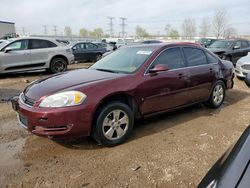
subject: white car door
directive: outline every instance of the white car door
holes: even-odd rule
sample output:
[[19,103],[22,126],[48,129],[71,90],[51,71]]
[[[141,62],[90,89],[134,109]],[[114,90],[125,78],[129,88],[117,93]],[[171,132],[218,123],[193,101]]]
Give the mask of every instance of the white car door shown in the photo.
[[[30,50],[28,48],[28,42],[30,42],[26,39],[20,39],[22,40],[18,40],[11,43],[5,47],[0,51],[0,70],[3,71],[9,71],[22,69],[27,68],[27,67],[31,62]],[[7,48],[7,52],[6,50]]]
[[45,66],[45,65],[50,59],[51,53],[53,53],[53,50],[50,48],[56,47],[56,45],[49,41],[40,39],[31,39],[31,57],[32,63],[37,65],[38,66]]

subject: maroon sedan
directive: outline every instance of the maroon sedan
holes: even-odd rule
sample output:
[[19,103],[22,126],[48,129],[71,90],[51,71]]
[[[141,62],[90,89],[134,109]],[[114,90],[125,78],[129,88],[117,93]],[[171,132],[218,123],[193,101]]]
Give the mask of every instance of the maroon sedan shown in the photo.
[[17,99],[12,101],[13,107],[18,112],[18,119],[22,127],[39,136],[52,137],[92,136],[100,143],[107,146],[111,146],[119,144],[125,141],[132,131],[135,118],[142,118],[188,106],[196,103],[205,102],[214,108],[218,108],[223,102],[226,89],[233,87],[233,65],[230,61],[221,60],[209,51],[195,44],[187,43],[173,43],[169,44],[139,45],[122,48],[102,59],[88,69],[76,70],[58,74],[35,82],[28,86],[24,91]]

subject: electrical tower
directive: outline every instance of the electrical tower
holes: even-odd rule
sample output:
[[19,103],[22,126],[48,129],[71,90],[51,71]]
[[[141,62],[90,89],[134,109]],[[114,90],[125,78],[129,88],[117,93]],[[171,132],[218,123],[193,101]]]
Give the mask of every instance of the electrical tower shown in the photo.
[[44,30],[44,35],[47,35],[47,25],[44,25],[42,26]]
[[109,18],[109,22],[108,26],[109,24],[109,29],[110,37],[113,37],[114,32],[113,23],[114,17],[107,17],[108,20]]
[[56,25],[52,26],[54,27],[53,32],[54,30],[54,35],[57,36],[57,32],[58,30]]
[[22,32],[23,36],[24,36],[26,32],[25,33],[25,29],[26,28],[22,27]]
[[127,24],[125,24],[125,21],[128,19],[126,18],[122,17],[120,18],[121,20],[121,24],[120,24],[122,28],[121,35],[122,33],[122,38],[125,38],[126,35],[125,28]]

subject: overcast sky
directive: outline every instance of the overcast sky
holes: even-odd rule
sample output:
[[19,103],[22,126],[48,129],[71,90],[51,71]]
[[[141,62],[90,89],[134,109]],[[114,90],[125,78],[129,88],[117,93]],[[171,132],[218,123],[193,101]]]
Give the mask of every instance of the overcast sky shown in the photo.
[[58,33],[62,34],[65,26],[70,26],[75,34],[79,34],[79,29],[83,27],[89,29],[100,27],[107,33],[108,27],[108,21],[107,16],[115,17],[114,24],[115,33],[121,32],[120,17],[127,17],[127,25],[126,29],[129,34],[133,34],[136,26],[139,25],[145,28],[149,33],[163,33],[165,25],[168,24],[177,29],[181,32],[181,25],[183,20],[188,17],[194,18],[196,21],[197,29],[203,17],[210,17],[211,21],[215,10],[223,8],[227,11],[228,21],[231,26],[235,27],[240,35],[246,34],[250,34],[250,18],[249,14],[250,8],[250,4],[249,0],[178,0],[99,0],[42,0],[38,1],[32,0],[0,0],[0,21],[6,21],[15,22],[17,28],[17,32],[21,32],[23,27],[25,28],[25,32],[32,34],[42,34],[43,30],[42,25],[48,25],[48,33],[52,34],[53,25],[58,25]]

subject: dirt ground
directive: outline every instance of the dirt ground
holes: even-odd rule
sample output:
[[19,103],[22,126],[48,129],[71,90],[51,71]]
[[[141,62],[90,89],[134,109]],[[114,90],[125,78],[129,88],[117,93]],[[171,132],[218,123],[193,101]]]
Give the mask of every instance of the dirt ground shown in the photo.
[[[32,135],[18,125],[15,112],[11,109],[11,105],[4,101],[0,102],[0,187],[105,187],[196,187],[213,163],[224,153],[227,148],[237,140],[250,121],[250,90],[241,80],[235,79],[235,88],[227,92],[226,100],[221,108],[216,110],[210,109],[203,105],[192,106],[186,109],[144,120],[137,121],[131,138],[125,143],[117,147],[107,148],[100,146],[90,138],[86,138],[63,141],[54,141]],[[0,99],[6,99],[19,93],[32,81],[50,74],[43,72],[22,74],[0,76]],[[86,64],[76,64],[69,68],[73,69],[86,66]]]

